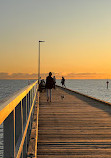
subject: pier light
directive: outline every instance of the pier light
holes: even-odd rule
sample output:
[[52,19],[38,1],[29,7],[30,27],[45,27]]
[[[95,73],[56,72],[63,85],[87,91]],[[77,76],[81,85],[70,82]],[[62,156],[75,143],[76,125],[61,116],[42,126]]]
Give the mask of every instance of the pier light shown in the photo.
[[44,41],[39,41],[39,50],[38,63],[38,85],[40,82],[40,43],[42,42],[46,42]]

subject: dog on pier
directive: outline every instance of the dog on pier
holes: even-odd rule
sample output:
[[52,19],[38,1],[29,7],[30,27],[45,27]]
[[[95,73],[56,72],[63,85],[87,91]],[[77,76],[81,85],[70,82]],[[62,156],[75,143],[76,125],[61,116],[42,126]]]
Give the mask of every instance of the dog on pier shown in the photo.
[[64,98],[64,95],[61,95],[61,100],[65,99]]

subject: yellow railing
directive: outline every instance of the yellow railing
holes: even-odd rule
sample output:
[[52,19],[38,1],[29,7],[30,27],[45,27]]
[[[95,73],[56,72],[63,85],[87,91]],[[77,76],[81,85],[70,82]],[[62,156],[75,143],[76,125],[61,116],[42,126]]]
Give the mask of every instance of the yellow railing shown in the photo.
[[3,102],[0,103],[0,124],[4,123],[3,124],[4,134],[4,157],[7,158],[13,158],[26,157],[27,149],[27,145],[28,143],[31,130],[32,121],[34,109],[35,101],[36,99],[38,86],[36,80],[36,82],[28,86],[12,96],[13,97],[8,98]]

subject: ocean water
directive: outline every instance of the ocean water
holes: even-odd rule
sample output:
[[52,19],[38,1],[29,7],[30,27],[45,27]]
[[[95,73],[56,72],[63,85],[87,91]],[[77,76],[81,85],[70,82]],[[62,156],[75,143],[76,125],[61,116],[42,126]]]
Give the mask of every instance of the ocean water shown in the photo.
[[15,92],[23,88],[29,84],[30,84],[36,80],[0,80],[0,100],[5,98],[6,97],[10,96],[11,95]]
[[[107,87],[107,83],[106,85],[107,80],[105,79],[88,79],[90,80],[86,79],[81,80],[77,79],[68,79],[70,80],[65,80],[65,83],[66,87],[72,90],[77,91],[79,92],[95,98],[106,101],[107,102],[111,103],[111,80],[108,80],[109,82],[108,90]],[[57,80],[57,84],[60,85],[61,85],[61,80]]]
[[[68,88],[72,90],[77,91],[81,93],[85,94],[89,96],[95,97],[95,98],[103,100],[111,103],[111,80],[108,80],[109,82],[109,87],[107,90],[107,86],[106,84],[107,80],[77,80],[76,79],[72,80],[70,79],[65,81],[66,88]],[[13,95],[13,93],[23,88],[29,84],[30,83],[34,82],[36,80],[0,80],[0,100],[4,99],[6,97]],[[1,125],[0,128],[0,158],[4,157],[3,156],[3,125]],[[56,84],[61,85],[61,80],[57,80]]]
[[[97,79],[94,79],[96,80],[92,79],[87,80],[85,79],[81,80],[77,79],[69,79],[65,81],[65,83],[66,87],[75,91],[77,91],[90,96],[106,101],[111,103],[111,80],[108,80],[109,82],[109,87],[107,90],[107,86],[106,84],[107,80],[100,79],[101,80]],[[23,88],[29,84],[35,81],[36,80],[0,80],[0,100],[4,99],[6,97],[10,96],[15,92]],[[58,80],[57,79],[56,84],[61,85],[61,80]]]

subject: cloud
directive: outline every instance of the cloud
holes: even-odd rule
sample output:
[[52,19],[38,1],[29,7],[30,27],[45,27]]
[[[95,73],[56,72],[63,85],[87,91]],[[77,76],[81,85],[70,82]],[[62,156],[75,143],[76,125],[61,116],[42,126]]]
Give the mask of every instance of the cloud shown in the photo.
[[[12,73],[12,74],[1,72],[0,75],[0,79],[37,79],[38,78],[38,74],[34,73],[33,74],[25,73]],[[41,73],[41,78],[44,78],[45,80],[46,76],[48,76],[48,73]],[[52,72],[53,76],[57,76],[58,77],[56,78],[61,77],[59,73],[56,73]]]
[[[61,79],[62,75],[63,76],[67,79],[100,79],[98,78],[102,79],[105,78],[106,74],[104,73],[64,73],[52,72],[52,75],[57,77],[55,78],[57,79]],[[38,78],[38,74],[34,73],[33,74],[25,73],[12,73],[12,74],[1,72],[0,75],[0,79],[36,79]],[[48,76],[48,73],[41,73],[41,78],[44,78],[45,80],[46,76]]]
[[0,79],[8,79],[9,78],[9,74],[7,73],[1,72],[0,75]]
[[[56,78],[61,78],[62,74],[61,73],[53,72],[52,71],[52,76],[56,76]],[[41,78],[45,78],[44,79],[48,76],[49,73],[41,73]]]
[[11,74],[2,72],[1,74],[0,72],[0,79],[37,79],[37,74],[33,74],[23,73],[13,73]]
[[94,79],[99,78],[105,78],[103,77],[107,74],[101,73],[68,73],[66,76],[66,78],[68,78],[81,79],[79,78],[84,79],[90,79],[93,78],[91,79],[96,78]]

